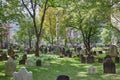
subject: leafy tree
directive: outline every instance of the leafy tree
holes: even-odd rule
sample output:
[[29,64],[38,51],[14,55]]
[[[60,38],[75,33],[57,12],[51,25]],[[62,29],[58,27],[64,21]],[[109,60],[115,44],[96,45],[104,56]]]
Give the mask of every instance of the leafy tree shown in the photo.
[[[32,22],[29,18],[29,22],[28,19],[24,19],[19,21],[19,27],[20,25],[19,29],[13,37],[18,41],[16,42],[20,42],[21,44],[21,42],[25,44],[23,45],[27,45],[28,43],[30,49],[32,47],[31,42],[32,44],[32,40],[34,36],[34,30],[32,26],[33,26],[32,23]],[[29,26],[29,27],[28,28],[28,26]]]
[[[47,8],[47,6],[48,0],[28,0],[26,1],[22,0],[22,3],[29,14],[32,19],[34,27],[35,34],[36,40],[35,52],[35,56],[39,56],[39,46],[40,38],[42,31],[44,20]],[[40,21],[41,21],[39,27],[37,26],[36,19],[36,11],[38,7],[36,6],[39,6],[39,9],[42,9],[43,6],[43,12],[42,17]],[[30,5],[30,9],[29,7]],[[39,4],[38,5],[38,3],[39,3]],[[29,4],[29,5],[28,6],[28,4]]]

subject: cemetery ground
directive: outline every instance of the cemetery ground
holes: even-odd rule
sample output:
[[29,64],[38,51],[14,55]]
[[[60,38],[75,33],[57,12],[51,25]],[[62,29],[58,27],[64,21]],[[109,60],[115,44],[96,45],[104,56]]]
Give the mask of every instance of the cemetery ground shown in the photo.
[[[70,78],[70,80],[120,80],[120,63],[116,63],[116,74],[107,74],[103,73],[103,63],[98,63],[96,60],[95,63],[89,64],[85,63],[81,63],[80,58],[76,57],[71,57],[73,58],[66,57],[60,58],[57,56],[53,54],[41,54],[39,58],[42,60],[42,66],[29,66],[25,64],[26,65],[19,65],[19,64],[18,60],[19,62],[20,57],[15,60],[15,61],[17,65],[17,70],[15,71],[18,71],[22,66],[26,67],[28,71],[32,71],[33,75],[33,80],[56,80],[56,77],[59,75],[68,75]],[[4,69],[5,71],[5,62],[7,61],[0,61],[0,80],[13,80],[13,76],[5,76]],[[96,73],[91,75],[87,74],[87,68],[91,65],[92,65],[96,67],[97,71]],[[33,54],[29,54],[28,57],[28,59],[34,60],[39,59],[37,58],[35,58]],[[46,65],[43,63],[47,62],[45,61],[50,62],[50,65]],[[104,56],[102,53],[101,55],[98,56],[103,56]],[[97,56],[95,56],[95,57],[99,57]]]

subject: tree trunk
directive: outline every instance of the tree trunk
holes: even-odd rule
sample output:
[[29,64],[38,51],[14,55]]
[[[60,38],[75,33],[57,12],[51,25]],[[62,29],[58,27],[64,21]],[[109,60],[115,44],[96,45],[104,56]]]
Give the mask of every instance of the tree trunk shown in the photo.
[[32,38],[31,33],[28,29],[29,41],[29,48],[31,49],[32,48],[31,44]]
[[37,56],[38,58],[39,54],[39,36],[35,37],[37,38],[35,48],[35,56]]

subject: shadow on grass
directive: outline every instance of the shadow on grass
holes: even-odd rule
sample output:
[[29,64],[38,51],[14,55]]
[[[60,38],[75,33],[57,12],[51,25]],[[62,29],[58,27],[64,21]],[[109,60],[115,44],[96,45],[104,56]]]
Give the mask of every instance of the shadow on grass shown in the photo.
[[[93,75],[88,75],[87,73],[87,69],[91,64],[85,64],[81,63],[79,59],[77,58],[59,58],[51,60],[50,61],[51,65],[50,66],[46,66],[42,65],[41,67],[32,66],[32,67],[24,65],[21,65],[26,67],[28,71],[32,71],[33,73],[33,80],[56,80],[56,78],[57,76],[62,74],[67,75],[70,77],[70,80],[120,80],[120,67],[119,69],[120,64],[116,64],[117,70],[116,69],[117,73],[118,74],[103,74],[102,65],[101,63],[96,63],[92,64],[92,65],[96,66],[97,70],[97,73]],[[4,70],[3,63],[0,62],[0,80],[11,80],[12,77],[5,77],[3,74]],[[22,66],[17,65],[17,70]]]

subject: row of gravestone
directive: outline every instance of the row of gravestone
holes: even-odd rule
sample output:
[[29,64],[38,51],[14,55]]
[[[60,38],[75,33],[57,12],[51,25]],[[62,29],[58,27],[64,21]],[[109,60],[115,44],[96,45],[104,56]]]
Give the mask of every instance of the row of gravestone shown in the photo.
[[[93,55],[82,55],[81,53],[80,60],[81,58],[81,63],[94,63],[95,61],[95,59]],[[112,58],[108,55],[106,55],[103,60],[103,58],[98,58],[98,62],[101,63],[105,62],[104,61],[107,57]],[[113,62],[118,63],[120,62],[120,59],[117,55],[114,59],[116,60]]]
[[[25,67],[21,67],[21,68],[18,72],[14,72],[16,71],[16,65],[13,59],[12,60],[11,56],[5,64],[6,68],[5,66],[5,75],[8,76],[12,76],[13,74],[13,80],[32,80],[32,72],[30,72],[32,71],[28,72]],[[59,75],[61,76],[58,76],[56,80],[69,80],[70,78],[68,76],[64,75]],[[91,66],[88,68],[88,74],[95,74],[96,70],[95,67]]]
[[[104,62],[103,65],[103,69],[104,73],[116,73],[116,69],[115,64],[112,60],[111,58],[107,57]],[[16,64],[12,58],[10,57],[6,63],[5,64],[5,72],[6,76],[10,76],[16,69]],[[37,66],[41,66],[41,64],[37,64]],[[40,60],[40,62],[41,62],[41,61]],[[90,68],[91,70],[91,67]],[[95,70],[95,69],[94,68],[94,70]]]
[[[31,70],[30,72],[27,71],[25,67],[21,67],[19,71],[18,72],[14,72],[16,71],[16,65],[13,59],[12,60],[11,56],[5,64],[5,76],[12,76],[13,74],[13,80],[32,80],[33,79],[32,74]],[[69,78],[70,77],[66,76],[61,75],[63,76],[58,76],[56,80],[69,80]]]
[[[33,80],[32,72],[30,70],[29,73],[25,67],[21,67],[19,71],[18,72],[14,72],[13,75],[13,80]],[[69,76],[65,75],[60,75],[55,79],[58,80],[70,80]]]

